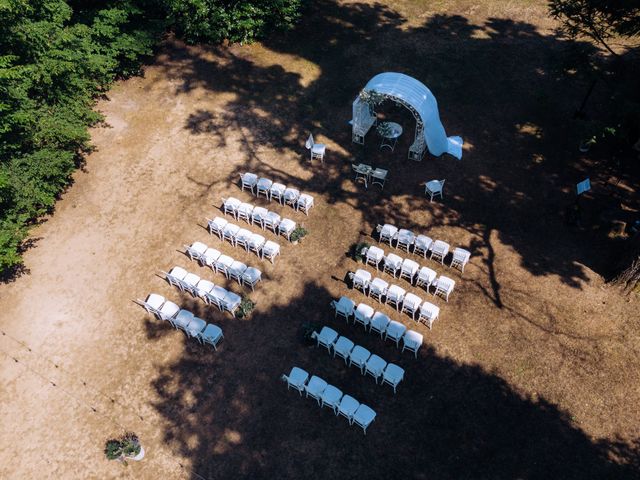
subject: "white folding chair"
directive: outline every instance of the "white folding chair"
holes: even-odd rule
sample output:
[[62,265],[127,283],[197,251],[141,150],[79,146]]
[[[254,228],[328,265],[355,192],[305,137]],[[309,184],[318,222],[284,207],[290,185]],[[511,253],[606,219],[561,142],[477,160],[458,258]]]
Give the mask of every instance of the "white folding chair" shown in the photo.
[[382,339],[387,328],[391,321],[389,317],[382,312],[376,311],[373,316],[369,324],[370,328],[369,332],[375,332],[379,333]]
[[224,337],[222,329],[216,325],[212,324],[208,324],[204,330],[198,338],[203,344],[210,344],[216,351],[218,343],[222,340],[223,336]]
[[272,230],[274,234],[277,234],[277,229],[281,221],[281,216],[275,212],[270,211],[264,216],[263,221],[264,228]]
[[234,247],[242,246],[247,252],[249,249],[249,243],[252,237],[253,233],[247,229],[241,228],[234,237]]
[[222,198],[223,202],[222,209],[225,215],[232,214],[237,220],[237,210],[239,206],[243,203],[238,199],[233,197],[228,198]]
[[455,281],[448,277],[442,275],[435,281],[435,290],[433,294],[435,296],[440,296],[444,298],[448,302],[449,295],[453,292],[455,285]]
[[251,223],[255,225],[256,224],[260,226],[264,231],[265,227],[264,220],[268,214],[268,210],[263,207],[254,207],[251,216]]
[[186,331],[191,321],[195,318],[194,314],[186,310],[181,309],[173,320],[172,323],[175,329],[180,329]]
[[424,302],[421,307],[418,321],[425,323],[430,330],[434,321],[438,318],[440,309],[439,307],[429,302]]
[[178,287],[182,292],[186,288],[183,282],[184,279],[188,273],[186,270],[178,266],[174,266],[168,273],[165,273],[165,277],[167,281],[168,281],[170,285]]
[[448,243],[440,240],[436,240],[432,246],[430,259],[434,259],[434,256],[436,261],[440,261],[444,266],[444,259],[447,255],[450,247]]
[[238,220],[243,220],[250,224],[251,222],[251,216],[253,212],[253,205],[249,203],[242,203],[238,205],[237,216]]
[[375,266],[378,271],[379,267],[379,264],[384,257],[384,251],[378,247],[374,246],[371,246],[366,249],[366,252],[363,252],[365,256],[365,263],[370,264]]
[[276,243],[269,240],[265,242],[265,243],[261,251],[261,259],[267,258],[272,262],[270,263],[275,263],[275,259],[280,253],[280,246]]
[[417,357],[417,353],[423,342],[423,335],[413,330],[408,330],[403,337],[403,344],[402,353],[405,349],[414,353],[416,359]]
[[349,276],[353,284],[353,288],[357,289],[361,289],[365,295],[372,277],[371,273],[363,269],[359,269],[349,275]]
[[281,205],[284,200],[284,193],[287,187],[283,184],[274,182],[271,187],[269,193],[270,194],[269,199],[272,200],[275,198]]
[[320,407],[329,406],[335,413],[335,409],[336,409],[343,395],[342,391],[336,387],[332,385],[328,385],[325,389],[320,396]]
[[320,398],[322,394],[328,385],[328,383],[323,379],[319,377],[314,375],[309,380],[304,389],[305,391],[305,395],[307,398],[310,396],[316,400],[320,405]]
[[208,295],[211,301],[210,302],[211,304],[216,305],[221,312],[224,310],[224,300],[227,294],[227,290],[220,286],[216,285],[211,291]]
[[423,299],[412,293],[407,293],[404,298],[402,306],[401,312],[405,312],[411,316],[415,322],[415,316],[418,311]]
[[382,385],[387,384],[393,387],[394,393],[396,393],[396,389],[400,382],[403,380],[405,371],[400,367],[395,364],[389,363],[385,369],[382,376]]
[[333,346],[334,354],[334,359],[336,355],[344,359],[345,363],[347,365],[349,356],[355,345],[351,340],[344,336],[340,336]]
[[354,423],[362,428],[365,435],[367,429],[375,419],[376,415],[375,411],[371,409],[371,408],[364,404],[360,404],[360,405],[352,417],[351,424]]
[[429,287],[433,284],[435,280],[437,275],[435,271],[427,267],[423,267],[419,270],[416,285],[417,286],[422,286],[426,287],[427,292],[429,292]]
[[388,242],[391,247],[392,245],[392,241],[395,237],[399,229],[393,225],[389,224],[382,225],[384,226],[378,225],[377,230],[379,233],[379,242]]
[[255,252],[259,256],[262,249],[266,241],[265,237],[258,234],[252,234],[247,242],[248,250]]
[[430,196],[430,202],[432,202],[434,197],[439,196],[442,200],[443,196],[443,188],[445,181],[444,179],[442,180],[432,180],[426,183],[425,188],[425,194]]
[[331,305],[334,309],[334,317],[337,317],[338,315],[343,316],[348,323],[350,317],[353,313],[355,306],[355,302],[347,297],[343,296],[337,301],[332,301]]
[[413,254],[422,255],[425,259],[427,254],[430,249],[433,242],[431,238],[427,236],[423,235],[418,235],[414,241],[414,249]]
[[241,189],[250,188],[251,192],[255,194],[254,189],[257,183],[258,179],[257,175],[252,173],[247,172],[247,173],[240,174],[241,184]]
[[160,314],[160,310],[165,302],[167,300],[161,295],[152,293],[147,296],[146,300],[141,300],[137,299],[136,302],[146,310],[150,314],[155,316],[159,319],[161,319]]
[[261,281],[261,277],[262,273],[259,269],[252,267],[248,267],[242,275],[242,284],[246,286],[250,286],[253,292],[257,283]]
[[296,223],[292,220],[285,218],[279,223],[278,228],[278,233],[286,237],[290,242],[290,236],[296,228]]
[[238,284],[241,284],[242,275],[244,274],[247,269],[247,265],[242,262],[235,260],[228,270],[229,278],[238,282]]
[[314,206],[314,199],[311,195],[302,193],[298,198],[296,202],[296,210],[303,210],[307,217],[310,209]]
[[217,274],[221,272],[229,279],[228,270],[231,266],[235,260],[231,257],[227,255],[222,254],[218,258],[214,263],[214,267]]
[[215,217],[213,220],[207,219],[208,228],[210,234],[215,234],[219,236],[222,241],[223,237],[223,230],[229,222],[225,219],[221,217]]
[[283,194],[284,203],[289,205],[293,207],[295,210],[297,203],[297,201],[300,195],[300,191],[296,189],[291,187],[287,187]]
[[180,310],[180,307],[176,304],[172,302],[167,300],[158,311],[159,315],[157,316],[162,320],[169,321],[173,326],[173,320],[177,314]]
[[403,261],[401,257],[393,253],[388,253],[384,258],[383,271],[390,273],[395,279],[398,272],[401,268]]
[[387,362],[376,354],[372,354],[365,364],[365,375],[371,375],[375,380],[377,385],[378,379],[382,374],[387,365]]
[[214,264],[216,260],[221,256],[221,252],[216,249],[209,247],[204,253],[201,258],[202,264],[207,266],[211,268],[211,269],[215,271],[215,267]]
[[189,338],[199,338],[203,332],[207,324],[203,319],[194,316],[185,330],[185,332]]
[[235,245],[235,238],[236,234],[240,231],[241,227],[232,223],[228,223],[222,230],[222,239],[227,240],[232,244],[230,245]]
[[323,162],[323,160],[326,148],[325,144],[316,144],[311,133],[305,143],[305,147],[310,151],[310,161],[317,159]]
[[198,295],[197,283],[201,280],[199,276],[193,273],[188,273],[182,281],[185,287],[185,290],[189,292],[192,296],[197,297]]
[[401,287],[397,285],[391,285],[387,290],[385,303],[388,304],[393,305],[398,312],[406,294],[406,290]]
[[366,331],[374,314],[374,309],[370,306],[361,302],[357,307],[354,312],[354,323],[361,323]]
[[302,396],[309,374],[304,370],[297,367],[293,367],[289,375],[282,375],[281,378],[282,380],[287,382],[287,388],[289,389],[290,387],[296,389],[300,394]]
[[235,317],[235,312],[240,305],[242,300],[242,298],[238,295],[233,292],[228,291],[224,298],[222,302],[222,311],[226,311],[230,313]]
[[387,327],[385,331],[384,340],[391,339],[395,342],[397,347],[399,344],[399,342],[406,330],[406,327],[402,323],[392,320]]
[[461,272],[464,272],[464,267],[468,262],[470,258],[471,254],[470,252],[464,249],[458,247],[454,249],[450,267],[456,267],[461,269]]
[[350,354],[349,359],[349,366],[354,365],[359,368],[362,374],[364,374],[364,369],[366,365],[367,360],[370,358],[371,354],[368,350],[361,346],[356,345]]
[[214,287],[214,283],[210,281],[205,279],[201,279],[196,285],[195,289],[198,297],[202,298],[208,304],[207,294],[209,294]]
[[256,196],[259,197],[261,193],[268,199],[270,198],[270,190],[273,184],[273,182],[269,179],[263,177],[259,179],[256,185],[257,187],[257,191]]
[[389,286],[388,282],[376,277],[369,284],[368,289],[368,293],[369,297],[375,298],[381,303],[383,303],[382,298],[386,295]]
[[399,247],[405,248],[408,253],[410,248],[414,244],[415,238],[415,234],[409,230],[404,229],[400,229],[396,235],[396,248],[401,248]]
[[334,330],[328,327],[324,326],[319,333],[314,331],[311,337],[317,341],[317,346],[321,345],[327,349],[330,354],[330,352],[332,347],[338,337],[338,333]]
[[335,411],[336,416],[344,416],[351,423],[353,416],[357,410],[360,404],[357,400],[352,397],[348,395],[344,395],[341,400]]
[[200,242],[193,242],[190,246],[184,245],[185,250],[188,255],[192,261],[195,260],[202,263],[202,257],[208,247],[204,243]]
[[418,263],[410,259],[404,259],[401,266],[400,278],[406,278],[410,284],[413,284],[413,281],[420,267]]

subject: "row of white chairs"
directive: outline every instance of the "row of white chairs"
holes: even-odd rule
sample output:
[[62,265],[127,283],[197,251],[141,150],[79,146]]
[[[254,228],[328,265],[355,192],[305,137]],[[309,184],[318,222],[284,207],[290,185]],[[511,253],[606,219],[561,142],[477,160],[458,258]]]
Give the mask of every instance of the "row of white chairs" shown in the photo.
[[363,253],[365,260],[365,264],[370,264],[375,266],[377,270],[380,270],[380,264],[382,264],[382,271],[391,274],[395,278],[406,278],[412,286],[415,280],[416,286],[424,286],[428,293],[430,286],[434,284],[437,274],[435,271],[425,266],[421,266],[413,260],[407,258],[403,258],[393,253],[385,254],[384,250],[374,246],[363,249]]
[[314,205],[314,197],[305,193],[301,193],[299,190],[271,180],[263,177],[259,178],[256,174],[248,172],[240,175],[241,185],[242,190],[249,188],[258,199],[262,193],[270,201],[275,199],[282,205],[290,205],[297,211],[302,210],[307,216],[310,210]]
[[274,264],[275,259],[280,253],[280,245],[273,241],[267,240],[261,235],[252,232],[228,221],[221,217],[216,217],[212,220],[207,219],[209,232],[218,236],[222,241],[227,240],[235,247],[242,246],[247,251],[254,251],[256,255],[262,259],[267,258]]
[[[403,343],[402,353],[405,349],[414,353],[417,359],[417,352],[423,342],[423,335],[413,330],[409,330],[401,323],[392,319],[384,313],[375,310],[370,306],[364,303],[359,303],[356,308],[354,300],[344,296],[337,301],[332,301],[331,305],[334,309],[334,317],[343,316],[348,324],[352,317],[354,325],[358,323],[362,324],[365,330],[371,332],[379,333],[383,340],[392,339],[398,348],[401,339]],[[433,305],[435,311],[428,313],[425,308],[425,316],[429,315],[425,322],[431,327],[432,324],[439,315],[439,308]],[[422,322],[423,318],[421,315],[420,319]]]
[[182,291],[190,293],[192,296],[200,298],[207,304],[217,306],[221,312],[228,312],[235,316],[235,312],[240,305],[242,300],[241,296],[222,287],[216,285],[212,282],[205,279],[201,279],[198,275],[188,272],[181,267],[175,266],[168,272],[162,272],[169,284],[178,288]]
[[[423,235],[415,235],[412,231],[404,229],[399,229],[393,225],[389,224],[376,226],[379,233],[379,242],[388,242],[393,247],[392,240],[396,241],[395,248],[404,248],[408,253],[413,246],[413,253],[427,258],[427,254],[430,252],[430,259],[434,259],[444,265],[444,260],[450,250],[450,245],[444,241],[438,240],[433,241],[430,237]],[[458,247],[454,249],[450,265],[448,266],[459,268],[463,273],[465,266],[468,262],[471,256],[470,252],[464,249]],[[383,251],[379,248],[375,247],[372,253],[375,252],[375,257],[381,260],[384,255]]]
[[302,369],[297,367],[293,367],[288,375],[282,374],[281,380],[287,382],[287,389],[292,388],[299,392],[301,397],[303,392],[307,398],[311,397],[315,399],[321,408],[327,406],[332,409],[336,416],[342,415],[348,420],[350,425],[356,424],[361,427],[366,435],[366,431],[376,417],[376,412],[366,405],[359,402],[354,398],[345,394],[338,388],[329,384],[321,378],[314,375],[310,377],[309,373]]
[[262,272],[258,269],[247,265],[226,255],[215,249],[209,247],[205,244],[201,242],[194,242],[190,246],[184,245],[186,253],[192,261],[197,261],[203,266],[207,266],[217,273],[222,273],[229,279],[236,280],[240,286],[248,286],[253,290],[257,283],[261,281],[262,277]]
[[313,332],[312,336],[317,342],[317,346],[322,346],[326,348],[330,354],[333,349],[333,358],[337,355],[342,358],[348,366],[354,365],[360,369],[362,375],[371,375],[375,380],[377,385],[379,379],[382,378],[382,385],[389,384],[393,389],[395,395],[397,386],[404,378],[404,369],[392,363],[389,363],[377,355],[373,354],[368,350],[360,345],[356,345],[348,338],[344,336],[340,336],[337,332],[329,327],[325,326],[318,332]]
[[257,224],[264,230],[268,229],[272,230],[274,234],[285,236],[289,241],[291,235],[296,227],[296,222],[287,218],[282,219],[280,215],[274,212],[261,207],[254,206],[253,204],[240,202],[238,199],[232,197],[225,199],[223,198],[222,212],[233,215],[236,220],[244,220],[248,223],[253,225]]
[[[415,320],[415,312],[422,302],[421,298],[397,285],[391,284],[380,278],[376,277],[372,278],[371,273],[363,269],[359,269],[355,272],[350,272],[349,276],[353,283],[354,288],[361,289],[364,294],[377,299],[381,303],[390,304],[394,305],[397,311],[403,311],[407,310]],[[442,297],[448,302],[449,296],[453,291],[455,287],[455,281],[443,275],[432,281],[434,288],[433,295]]]
[[[389,316],[376,310],[368,304],[360,302],[356,308],[354,301],[347,297],[341,297],[338,302],[332,302],[336,315],[342,315],[349,322],[350,317],[353,316],[353,322],[362,324],[365,330],[369,329],[369,332],[376,332],[385,335],[384,339],[391,337],[397,344],[405,330],[403,325],[399,322],[390,319]],[[432,325],[440,316],[440,307],[430,302],[422,302],[422,299],[412,294],[408,294],[402,304],[402,308],[401,312],[409,314],[414,321],[423,323],[431,330]],[[415,317],[417,312],[418,318]]]
[[156,316],[159,320],[168,321],[174,328],[183,330],[189,338],[195,338],[203,344],[210,344],[216,351],[218,344],[224,336],[221,328],[214,324],[209,324],[205,321],[197,317],[192,313],[187,310],[181,308],[176,304],[166,299],[161,295],[152,293],[147,296],[146,300],[134,300],[140,305],[150,314]]

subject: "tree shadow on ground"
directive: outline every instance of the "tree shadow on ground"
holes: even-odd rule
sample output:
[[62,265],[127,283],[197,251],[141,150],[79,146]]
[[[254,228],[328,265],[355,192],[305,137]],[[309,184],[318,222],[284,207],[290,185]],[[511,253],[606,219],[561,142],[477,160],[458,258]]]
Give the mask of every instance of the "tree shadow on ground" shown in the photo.
[[[512,389],[504,380],[476,365],[464,365],[438,354],[425,343],[416,360],[411,352],[402,352],[392,343],[332,316],[329,291],[309,282],[297,299],[242,320],[222,316],[212,307],[206,307],[201,301],[182,296],[181,306],[222,327],[226,336],[217,352],[186,338],[182,359],[161,369],[153,384],[159,398],[154,406],[164,419],[164,439],[168,446],[191,460],[195,478],[384,478],[399,473],[408,478],[444,478],[539,479],[631,478],[637,474],[639,448],[621,442],[593,441],[573,423],[569,415],[541,397],[528,397]],[[407,372],[395,395],[389,386],[376,385],[373,378],[329,355],[325,349],[306,345],[297,329],[301,319],[330,327],[388,361],[403,367]],[[288,389],[278,378],[296,365],[326,380],[375,410],[378,415],[365,437],[358,427],[350,427],[345,419]],[[150,339],[176,332],[154,320],[146,322]]]
[[[176,96],[199,87],[214,94],[234,94],[222,111],[196,110],[189,115],[184,127],[195,135],[206,135],[213,147],[224,146],[229,128],[241,132],[240,161],[227,177],[215,176],[203,183],[207,196],[218,186],[236,182],[240,173],[248,170],[321,197],[328,204],[349,206],[363,216],[365,232],[383,222],[423,232],[443,226],[457,226],[473,234],[467,246],[482,264],[490,286],[483,291],[498,308],[505,308],[507,295],[499,283],[492,238],[513,248],[524,268],[537,277],[552,275],[578,290],[588,279],[586,269],[605,272],[608,241],[592,233],[568,229],[562,211],[575,200],[571,185],[589,173],[596,180],[572,142],[574,127],[566,125],[591,78],[569,70],[571,58],[591,50],[590,45],[542,34],[531,24],[496,18],[475,26],[462,16],[434,15],[419,27],[410,27],[400,14],[379,4],[340,4],[326,0],[313,3],[297,30],[263,42],[267,49],[294,56],[318,67],[318,77],[310,80],[279,65],[264,66],[245,57],[240,47],[186,47],[178,42],[167,42],[162,65],[178,85]],[[165,441],[192,460],[194,471],[209,478],[385,477],[399,472],[411,478],[631,478],[638,464],[638,449],[632,445],[590,439],[566,414],[543,398],[523,396],[494,373],[437,354],[426,344],[417,360],[352,327],[331,319],[328,290],[314,283],[306,283],[302,294],[292,301],[256,313],[247,321],[211,316],[225,331],[225,343],[216,354],[187,341],[183,360],[163,368],[153,384],[161,400],[155,406],[165,419]],[[382,71],[402,71],[424,82],[435,94],[448,135],[462,135],[468,147],[461,163],[446,157],[415,163],[405,159],[414,126],[410,115],[383,107],[388,115],[401,115],[406,132],[393,155],[379,151],[375,133],[370,133],[363,148],[350,143],[351,102],[370,77]],[[397,395],[326,355],[325,351],[305,347],[296,335],[302,320],[327,324],[408,371]],[[319,375],[376,410],[379,415],[368,436],[287,389],[277,378],[295,365]],[[284,162],[275,165],[261,160],[266,149],[307,163],[304,141],[310,131],[330,144],[325,164],[309,182],[294,176]],[[352,161],[389,167],[392,176],[383,191],[350,188]],[[431,178],[447,178],[444,201],[432,204],[424,197],[422,182]]]

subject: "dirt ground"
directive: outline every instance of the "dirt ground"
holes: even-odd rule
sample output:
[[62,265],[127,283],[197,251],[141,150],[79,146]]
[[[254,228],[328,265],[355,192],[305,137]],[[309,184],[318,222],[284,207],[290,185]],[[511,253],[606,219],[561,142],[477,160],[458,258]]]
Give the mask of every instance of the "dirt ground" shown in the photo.
[[[0,287],[1,330],[0,405],[0,478],[388,478],[392,473],[415,479],[637,478],[640,461],[640,345],[637,296],[624,296],[604,285],[608,244],[589,229],[568,228],[561,212],[573,202],[572,184],[590,173],[594,198],[617,194],[631,209],[635,186],[623,177],[614,191],[576,150],[567,120],[588,81],[559,74],[559,66],[580,46],[557,38],[550,32],[543,4],[508,2],[479,6],[466,2],[439,3],[431,11],[415,2],[383,4],[317,2],[296,31],[256,45],[212,48],[186,46],[169,38],[142,76],[118,83],[98,105],[108,124],[93,130],[95,149],[50,218],[33,231],[34,246],[24,254],[28,273]],[[372,233],[378,223],[392,223],[471,250],[472,258],[463,275],[433,262],[403,254],[457,280],[449,303],[428,297],[442,309],[432,331],[349,288],[344,276],[360,266],[346,254],[356,241],[377,242]],[[386,105],[381,112],[406,128],[394,153],[378,151],[375,133],[369,134],[365,148],[350,143],[350,103],[369,78],[380,71],[403,71],[423,81],[435,93],[447,133],[465,138],[464,160],[427,157],[420,164],[406,160],[414,123],[409,112]],[[157,273],[178,265],[240,293],[241,289],[191,261],[180,251],[196,239],[264,271],[264,280],[250,296],[258,305],[249,319],[233,319],[171,288]],[[304,225],[310,233],[298,246],[279,239],[283,252],[274,265],[217,240],[204,230],[205,218],[219,215],[220,198],[230,196],[265,206]],[[327,325],[407,371],[397,395],[301,340],[300,327],[306,322]],[[295,365],[319,375],[379,413],[367,434],[291,391],[278,379]],[[425,335],[418,359],[333,316],[328,302],[342,295],[366,302]],[[217,353],[150,317],[132,301],[155,291],[223,328],[225,337]],[[309,216],[239,191],[238,174],[249,170],[313,194],[317,203]],[[103,459],[104,441],[128,429],[138,433],[146,450],[144,461],[126,466]],[[354,184],[350,164],[356,160],[389,168],[391,178],[383,191]],[[326,163],[309,164],[303,144],[309,131],[327,145]],[[447,178],[444,200],[429,203],[420,183],[433,178]],[[395,283],[427,299],[425,292],[398,279]]]

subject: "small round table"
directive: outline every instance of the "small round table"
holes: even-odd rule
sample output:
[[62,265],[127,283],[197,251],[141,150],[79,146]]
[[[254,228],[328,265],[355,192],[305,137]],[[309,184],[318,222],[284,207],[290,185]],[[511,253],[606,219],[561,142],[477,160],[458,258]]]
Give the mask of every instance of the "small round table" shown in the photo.
[[389,147],[393,151],[399,137],[403,131],[402,126],[395,122],[381,122],[378,126],[378,131],[382,137],[382,141],[380,147],[381,150],[385,147]]

